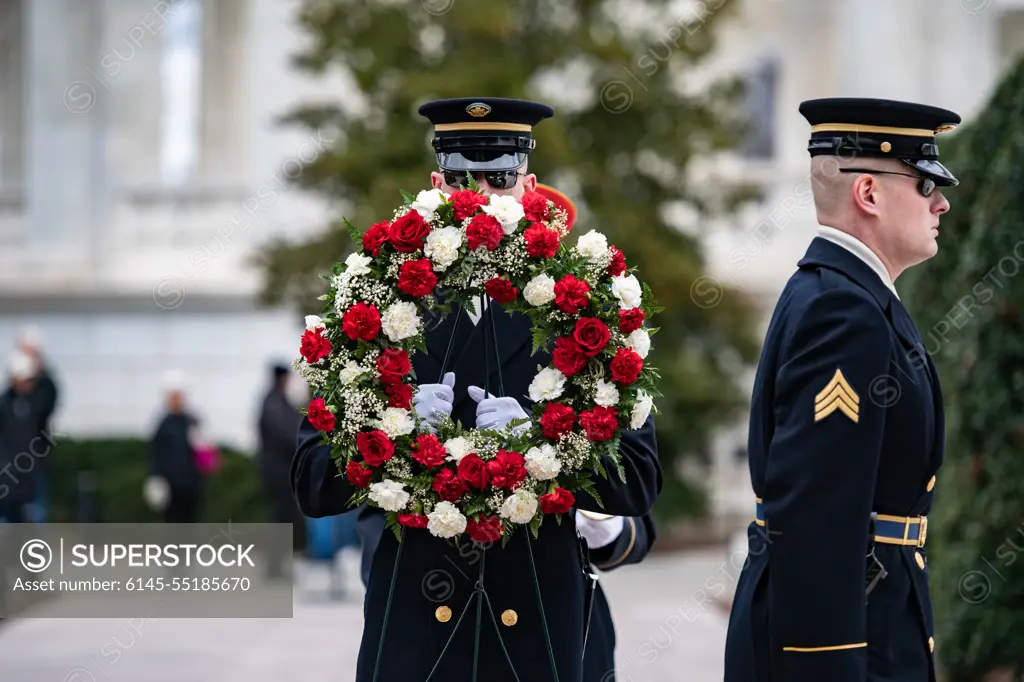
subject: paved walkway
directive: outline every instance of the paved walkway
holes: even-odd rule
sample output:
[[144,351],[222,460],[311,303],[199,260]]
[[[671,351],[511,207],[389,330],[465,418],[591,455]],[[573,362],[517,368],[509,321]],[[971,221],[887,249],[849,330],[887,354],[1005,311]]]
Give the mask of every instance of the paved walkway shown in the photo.
[[[0,678],[16,682],[347,682],[352,680],[361,627],[361,599],[335,603],[326,599],[326,575],[314,569],[306,573],[296,594],[293,619],[166,619],[160,620],[31,618],[0,626]],[[650,558],[645,562],[601,577],[617,623],[617,682],[657,682],[682,679],[692,682],[720,682],[727,617],[711,598],[733,589],[737,571],[730,567],[726,550]]]

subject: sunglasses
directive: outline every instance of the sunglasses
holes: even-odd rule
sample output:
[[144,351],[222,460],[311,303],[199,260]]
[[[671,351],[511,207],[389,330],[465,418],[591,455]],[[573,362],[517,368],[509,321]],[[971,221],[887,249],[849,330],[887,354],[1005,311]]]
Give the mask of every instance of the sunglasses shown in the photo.
[[935,189],[936,185],[935,181],[929,178],[918,175],[887,171],[857,168],[841,168],[839,172],[856,173],[881,174],[886,174],[897,175],[914,178],[919,180],[918,189],[921,195],[925,197],[929,197]]
[[[509,189],[516,185],[519,177],[527,175],[514,170],[508,171],[499,171],[477,172],[473,173],[473,177],[478,178],[482,175],[489,186],[495,189]],[[447,185],[461,189],[469,186],[470,171],[453,171],[441,169]]]

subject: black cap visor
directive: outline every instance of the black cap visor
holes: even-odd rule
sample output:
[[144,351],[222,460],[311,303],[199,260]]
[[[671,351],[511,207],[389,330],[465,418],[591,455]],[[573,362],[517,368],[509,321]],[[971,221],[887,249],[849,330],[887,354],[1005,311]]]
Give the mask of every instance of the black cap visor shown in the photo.
[[511,171],[522,167],[527,161],[527,153],[510,151],[502,152],[493,150],[485,151],[473,151],[466,150],[459,152],[437,152],[437,159],[439,167],[444,170],[457,171],[477,171],[481,172],[496,171]]
[[920,159],[914,160],[900,159],[906,164],[913,167],[926,176],[934,180],[936,185],[950,187],[959,185],[959,181],[945,166],[938,161],[929,159]]

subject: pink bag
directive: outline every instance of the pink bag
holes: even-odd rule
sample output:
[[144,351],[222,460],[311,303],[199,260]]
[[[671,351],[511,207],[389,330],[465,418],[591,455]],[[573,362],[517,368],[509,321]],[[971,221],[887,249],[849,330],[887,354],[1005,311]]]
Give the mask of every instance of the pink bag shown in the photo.
[[209,441],[199,434],[197,430],[193,429],[191,441],[193,445],[194,455],[197,468],[202,475],[210,475],[217,472],[221,466],[221,455],[216,445]]

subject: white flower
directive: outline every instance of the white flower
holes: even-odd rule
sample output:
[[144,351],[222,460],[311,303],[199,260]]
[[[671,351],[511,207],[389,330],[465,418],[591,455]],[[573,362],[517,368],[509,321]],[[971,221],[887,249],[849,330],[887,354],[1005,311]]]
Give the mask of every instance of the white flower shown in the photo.
[[554,300],[555,296],[554,290],[556,282],[553,278],[543,273],[531,279],[524,288],[523,294],[528,303],[536,307],[539,307],[547,304]]
[[382,316],[382,329],[392,342],[396,342],[418,335],[421,325],[421,320],[417,312],[415,304],[411,302],[399,301],[387,308]]
[[353,361],[349,361],[339,373],[339,377],[344,385],[349,385],[356,381],[366,370]]
[[374,260],[357,252],[349,255],[346,261],[347,268],[344,272],[351,277],[355,277],[370,274],[370,270],[367,266]]
[[389,407],[384,410],[379,420],[381,429],[392,439],[402,435],[407,435],[415,429],[415,423],[409,410],[397,407]]
[[612,407],[619,403],[619,393],[617,388],[614,383],[607,382],[603,378],[598,380],[596,394],[594,400],[597,405],[604,407]]
[[441,229],[432,231],[427,237],[424,250],[425,255],[434,263],[434,269],[438,271],[444,271],[458,258],[463,239],[462,232],[453,226],[448,226]]
[[501,195],[491,194],[488,205],[482,208],[483,211],[497,219],[506,235],[513,233],[520,222],[525,216],[523,208],[517,199],[510,195]]
[[447,199],[447,195],[436,189],[419,191],[414,202],[411,204],[411,208],[417,211],[426,220],[431,219],[438,207],[442,205]]
[[626,345],[633,348],[636,353],[642,358],[646,358],[649,352],[651,345],[650,337],[647,331],[643,329],[637,329],[630,334],[626,339]]
[[401,511],[409,501],[410,495],[404,488],[402,484],[386,478],[382,482],[370,484],[369,498],[376,502],[379,507],[388,511],[395,512]]
[[548,367],[541,370],[534,378],[529,387],[529,395],[532,401],[537,402],[551,401],[559,397],[563,392],[566,380],[566,376],[558,370],[552,367]]
[[464,457],[472,452],[472,445],[465,437],[457,437],[449,440],[444,443],[444,447],[449,454],[448,459],[457,463]]
[[634,430],[638,429],[643,426],[649,415],[653,406],[653,398],[642,389],[638,389],[638,399],[633,408],[631,416],[630,428]]
[[611,290],[619,301],[621,309],[631,309],[640,306],[642,297],[642,289],[640,283],[634,275],[621,275],[612,278]]
[[579,238],[577,248],[580,253],[590,261],[595,263],[604,260],[608,260],[610,256],[608,244],[606,237],[596,230],[592,230]]
[[316,315],[308,315],[305,317],[306,329],[309,330],[314,331],[318,328],[324,327],[323,319]]
[[427,515],[428,519],[427,529],[435,536],[445,538],[451,538],[465,531],[467,519],[451,502],[442,501],[437,504],[432,512]]
[[533,447],[529,449],[525,455],[525,467],[530,476],[537,480],[548,480],[557,476],[561,469],[561,465],[557,458],[557,454],[555,448],[549,444],[545,444],[539,447]]
[[506,518],[517,524],[526,524],[533,520],[536,513],[538,505],[537,497],[532,493],[524,489],[519,489],[516,493],[506,498],[501,507],[499,514],[502,518]]

